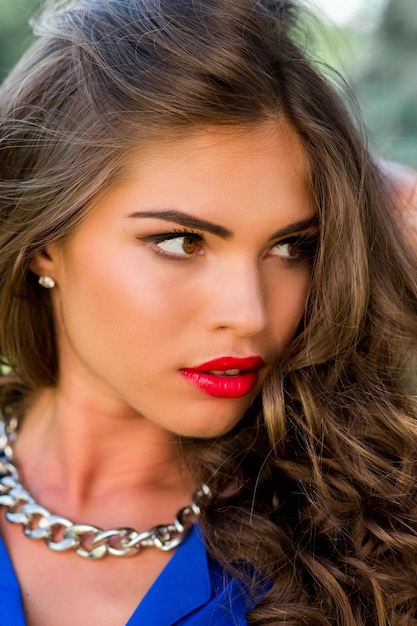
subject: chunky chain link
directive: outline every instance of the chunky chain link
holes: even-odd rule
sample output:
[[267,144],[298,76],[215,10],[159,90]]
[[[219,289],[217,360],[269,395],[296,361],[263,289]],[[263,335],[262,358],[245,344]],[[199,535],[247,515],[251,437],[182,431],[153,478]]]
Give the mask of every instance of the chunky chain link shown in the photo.
[[13,417],[8,424],[0,420],[0,505],[7,508],[5,516],[10,523],[22,525],[24,535],[32,539],[42,539],[51,550],[59,552],[72,550],[81,557],[94,560],[102,558],[107,555],[119,557],[134,556],[146,547],[154,547],[163,551],[172,550],[185,540],[193,523],[200,513],[200,508],[197,503],[201,498],[210,496],[210,491],[206,483],[194,493],[193,503],[179,510],[173,523],[155,526],[142,532],[129,528],[118,528],[106,530],[87,524],[76,524],[62,516],[52,514],[44,507],[36,503],[30,493],[24,489],[20,481],[18,471],[13,462],[13,452],[12,445],[16,439],[17,427],[17,420]]

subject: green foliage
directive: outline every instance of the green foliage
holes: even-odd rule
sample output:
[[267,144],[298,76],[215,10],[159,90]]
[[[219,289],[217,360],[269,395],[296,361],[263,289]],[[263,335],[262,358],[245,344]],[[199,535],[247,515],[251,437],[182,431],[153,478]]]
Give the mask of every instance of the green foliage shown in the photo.
[[[417,169],[417,21],[416,0],[385,0],[385,9],[380,16],[379,23],[375,16],[375,6],[383,7],[384,2],[367,3],[363,0],[363,6],[355,20],[343,28],[337,27],[322,20],[319,27],[313,24],[313,46],[309,46],[328,64],[337,68],[355,90],[370,137],[370,149],[378,156],[407,164]],[[369,27],[373,20],[374,28]]]
[[15,63],[27,47],[30,40],[31,30],[28,24],[29,18],[39,6],[39,0],[0,0],[0,79],[3,79],[9,70]]
[[357,70],[355,79],[366,121],[376,148],[382,155],[417,167],[417,14],[415,0],[391,0],[387,7],[380,27],[371,39],[365,61]]

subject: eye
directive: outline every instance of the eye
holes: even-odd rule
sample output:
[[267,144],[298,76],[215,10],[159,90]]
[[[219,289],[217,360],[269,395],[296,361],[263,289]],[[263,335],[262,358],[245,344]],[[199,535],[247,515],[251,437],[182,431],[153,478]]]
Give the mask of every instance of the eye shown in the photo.
[[277,244],[272,248],[271,253],[274,256],[278,256],[288,258],[292,258],[294,255],[293,251],[293,247],[290,242],[281,242]]
[[200,250],[202,238],[199,234],[189,233],[182,234],[174,233],[168,233],[166,234],[160,235],[153,238],[153,242],[158,249],[159,252],[163,254],[175,256],[192,256]]
[[291,262],[296,262],[303,261],[312,262],[317,248],[318,235],[308,235],[304,234],[299,236],[295,236],[279,242],[270,250],[270,255],[282,258]]
[[188,236],[178,236],[161,241],[157,244],[159,248],[168,253],[181,254],[191,255],[197,250],[199,243],[198,239],[194,236],[186,235]]

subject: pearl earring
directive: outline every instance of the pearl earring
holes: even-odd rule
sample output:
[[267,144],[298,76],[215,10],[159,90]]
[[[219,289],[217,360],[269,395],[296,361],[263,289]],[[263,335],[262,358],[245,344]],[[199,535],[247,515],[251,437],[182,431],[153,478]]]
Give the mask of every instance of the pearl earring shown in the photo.
[[51,289],[55,287],[55,282],[53,278],[49,276],[40,276],[38,280],[38,283],[43,287],[47,289]]

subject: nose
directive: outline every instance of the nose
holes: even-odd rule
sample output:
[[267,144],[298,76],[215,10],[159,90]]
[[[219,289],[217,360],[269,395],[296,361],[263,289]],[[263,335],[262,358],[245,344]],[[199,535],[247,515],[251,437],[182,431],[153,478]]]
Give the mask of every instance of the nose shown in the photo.
[[230,264],[230,266],[219,269],[213,283],[214,287],[212,295],[212,300],[210,308],[209,321],[210,330],[229,329],[239,336],[246,337],[258,335],[265,330],[267,323],[267,316],[265,292],[262,283],[262,277],[257,264],[243,262]]

